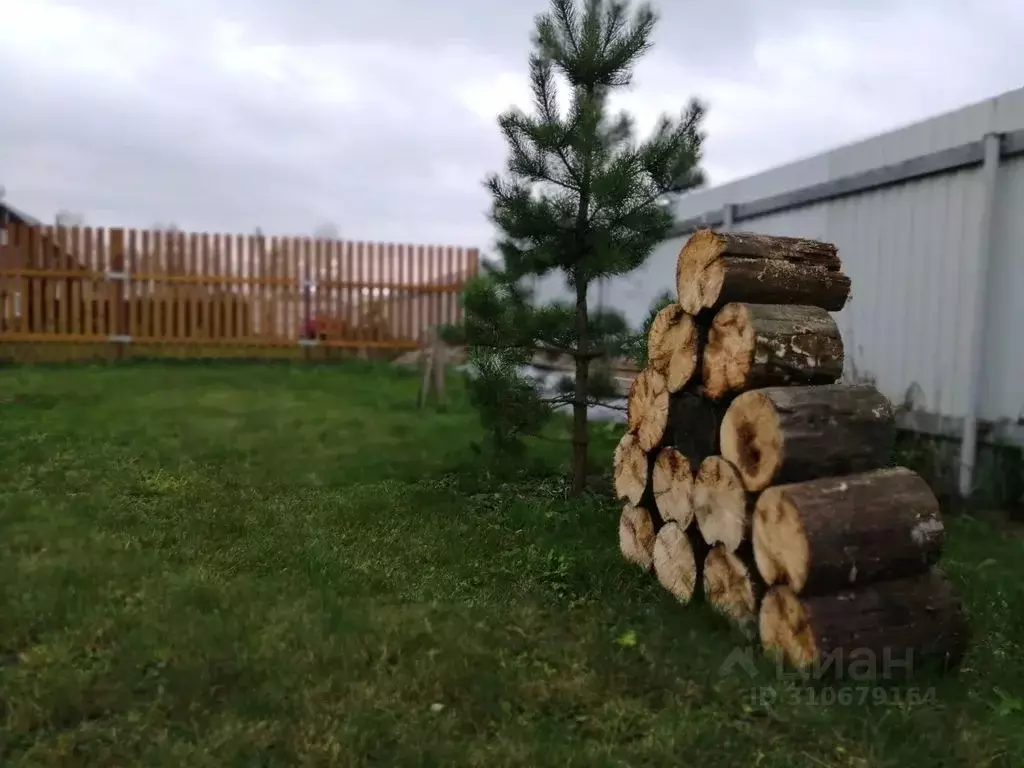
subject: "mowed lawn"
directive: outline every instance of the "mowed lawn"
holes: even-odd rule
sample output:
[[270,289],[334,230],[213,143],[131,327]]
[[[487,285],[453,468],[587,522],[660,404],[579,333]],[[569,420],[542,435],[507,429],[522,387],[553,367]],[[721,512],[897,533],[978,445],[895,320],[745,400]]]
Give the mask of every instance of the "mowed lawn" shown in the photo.
[[[935,689],[934,700],[922,706],[860,702],[828,705],[787,695],[766,663],[752,679],[739,668],[723,675],[719,666],[742,641],[702,606],[679,607],[652,579],[621,562],[617,549],[618,506],[607,498],[567,501],[556,466],[515,479],[487,476],[469,447],[478,430],[454,383],[456,404],[444,414],[415,410],[416,378],[373,366],[137,365],[121,367],[6,368],[0,374],[0,765],[121,766],[707,766],[1024,766],[1024,543],[971,516],[951,520],[945,565],[966,598],[974,630],[973,648],[958,675],[914,682]],[[750,697],[753,685],[775,685],[782,694],[773,706]],[[615,436],[604,430],[596,449],[606,462]],[[548,456],[563,456],[566,446],[549,442]]]

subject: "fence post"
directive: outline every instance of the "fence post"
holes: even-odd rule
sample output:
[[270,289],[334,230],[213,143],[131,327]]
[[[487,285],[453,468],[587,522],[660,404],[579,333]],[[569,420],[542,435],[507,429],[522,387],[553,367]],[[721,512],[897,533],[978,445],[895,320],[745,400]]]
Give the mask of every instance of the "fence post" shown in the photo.
[[126,307],[126,283],[128,275],[125,266],[125,241],[123,229],[117,228],[109,230],[110,234],[108,260],[107,279],[113,281],[113,306],[110,311],[110,325],[108,332],[114,347],[114,359],[121,360],[124,356],[126,343],[130,341],[124,321],[124,311]]

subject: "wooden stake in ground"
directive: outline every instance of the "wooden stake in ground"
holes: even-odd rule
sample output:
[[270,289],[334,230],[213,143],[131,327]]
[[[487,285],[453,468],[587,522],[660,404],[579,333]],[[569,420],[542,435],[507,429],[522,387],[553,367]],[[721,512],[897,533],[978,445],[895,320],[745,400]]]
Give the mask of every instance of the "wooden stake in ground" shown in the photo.
[[639,373],[631,386],[627,401],[627,431],[636,435],[638,444],[643,451],[649,452],[656,447],[664,435],[669,415],[669,394],[665,377],[649,366]]
[[693,477],[690,463],[682,453],[673,447],[665,447],[659,451],[652,470],[652,482],[654,499],[660,515],[667,522],[674,522],[684,529],[689,526],[693,518],[692,496],[693,486]]
[[698,535],[694,535],[695,530],[692,526],[686,529],[682,528],[678,523],[668,522],[659,531],[656,537],[653,550],[653,562],[655,573],[662,586],[674,595],[679,602],[687,604],[694,598],[700,588],[701,568],[705,554]]
[[692,315],[736,301],[758,304],[812,305],[831,311],[842,310],[850,293],[850,279],[841,271],[841,263],[834,245],[811,240],[746,233],[727,233],[702,230],[695,233],[682,248],[677,261],[677,282],[678,302],[684,311]]
[[880,468],[888,464],[895,438],[894,412],[891,404],[873,385],[836,385],[768,388],[740,394],[728,408],[721,426],[721,455],[737,468],[747,491],[760,491],[771,485],[856,473]]
[[710,551],[705,560],[703,575],[704,594],[712,607],[749,637],[756,633],[759,605],[765,589],[754,565],[749,546],[738,552],[729,552],[721,545],[716,545]]
[[926,571],[939,560],[944,540],[944,529],[938,502],[927,483],[915,473],[903,467],[883,469],[865,473],[772,487],[763,492],[756,503],[753,527],[754,554],[759,572],[768,584],[786,583],[795,594],[819,594]]
[[661,520],[657,513],[640,506],[627,503],[621,512],[619,527],[619,536],[620,550],[624,558],[646,570],[651,568],[654,554],[655,536],[661,524]]
[[743,542],[749,540],[751,525],[750,495],[743,486],[742,480],[736,468],[721,456],[709,456],[700,465],[694,484],[693,495],[693,511],[700,532],[709,545],[721,545],[726,552],[735,552]]
[[780,655],[797,669],[832,668],[838,673],[845,672],[860,679],[883,677],[896,671],[889,662],[900,664],[904,673],[918,669],[926,662],[938,661],[942,666],[951,667],[959,662],[967,646],[968,628],[962,604],[949,581],[936,569],[917,576],[865,586],[859,589],[818,596],[796,596],[788,586],[774,586],[765,596],[759,613],[759,627],[762,645],[770,653]]
[[614,485],[616,498],[625,499],[635,505],[639,504],[646,488],[648,477],[648,457],[639,446],[635,435],[627,432],[623,436],[615,449],[613,463]]
[[665,376],[667,387],[670,393],[678,392],[688,383],[696,370],[698,364],[699,342],[697,327],[691,316],[684,312],[678,304],[672,303],[660,310],[653,320],[648,333],[648,359],[651,367]]
[[425,408],[432,391],[438,410],[444,410],[446,406],[446,393],[445,389],[446,373],[446,348],[437,328],[429,328],[426,333],[426,341],[422,348],[421,362],[422,366],[422,375],[418,398],[419,409]]
[[831,315],[819,307],[729,303],[715,315],[703,354],[703,383],[708,396],[716,400],[729,393],[770,386],[832,384],[843,374],[844,349],[839,329]]

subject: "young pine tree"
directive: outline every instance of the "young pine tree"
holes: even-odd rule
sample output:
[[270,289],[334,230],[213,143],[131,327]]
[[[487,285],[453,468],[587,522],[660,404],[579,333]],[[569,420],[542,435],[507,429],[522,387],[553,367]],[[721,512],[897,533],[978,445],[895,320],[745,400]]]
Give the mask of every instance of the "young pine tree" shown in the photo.
[[[657,16],[647,4],[630,13],[629,3],[610,0],[552,0],[550,10],[537,18],[529,67],[533,98],[533,115],[514,108],[500,116],[499,124],[510,151],[505,174],[488,177],[486,184],[493,198],[491,217],[499,232],[497,246],[503,262],[466,288],[464,337],[471,367],[470,394],[493,448],[504,453],[521,448],[523,436],[538,434],[557,406],[572,405],[572,492],[584,491],[587,476],[588,408],[610,394],[610,379],[594,363],[628,353],[636,338],[619,314],[591,309],[589,289],[596,279],[633,272],[668,235],[673,219],[664,197],[699,185],[703,106],[693,100],[677,120],[662,116],[649,139],[636,141],[631,116],[610,111],[609,96],[629,86],[635,65],[649,47]],[[575,360],[575,375],[557,395],[546,398],[520,373],[538,350],[567,354]],[[559,270],[574,300],[537,307],[528,288],[529,278],[542,276]],[[561,109],[556,95],[556,75],[568,86],[568,109]]]

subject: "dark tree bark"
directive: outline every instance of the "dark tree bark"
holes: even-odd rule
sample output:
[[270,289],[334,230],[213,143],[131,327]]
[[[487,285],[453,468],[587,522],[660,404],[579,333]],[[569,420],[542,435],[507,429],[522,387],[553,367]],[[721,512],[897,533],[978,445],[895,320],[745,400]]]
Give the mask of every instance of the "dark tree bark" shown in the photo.
[[687,458],[692,469],[698,468],[704,459],[719,452],[719,441],[720,427],[727,409],[726,402],[714,403],[704,396],[702,386],[692,385],[670,397],[665,425],[660,444],[673,446]]

